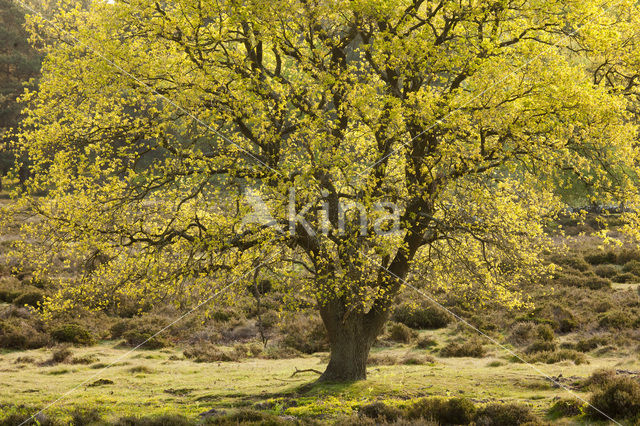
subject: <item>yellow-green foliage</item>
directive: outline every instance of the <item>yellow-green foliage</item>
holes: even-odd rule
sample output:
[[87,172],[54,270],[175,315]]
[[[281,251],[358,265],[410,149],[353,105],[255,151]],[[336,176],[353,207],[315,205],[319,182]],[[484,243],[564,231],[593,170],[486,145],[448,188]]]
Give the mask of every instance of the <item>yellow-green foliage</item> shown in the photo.
[[[141,307],[159,301],[198,302],[263,262],[267,263],[256,273],[282,276],[275,285],[295,295],[284,301],[302,304],[301,292],[321,302],[339,301],[347,313],[387,309],[406,276],[436,292],[457,297],[465,304],[499,303],[518,308],[529,302],[515,287],[521,281],[538,279],[553,268],[542,265],[540,254],[549,244],[543,228],[565,205],[567,192],[583,201],[636,203],[636,129],[627,112],[633,108],[635,86],[625,77],[638,67],[638,5],[634,1],[552,0],[505,3],[442,1],[439,6],[405,0],[316,1],[282,0],[153,2],[114,0],[53,12],[54,27],[33,15],[28,24],[47,55],[39,90],[25,93],[21,142],[35,173],[13,214],[35,214],[37,219],[25,221],[15,252],[36,266],[40,277],[60,258],[59,269],[82,268],[83,278],[64,276],[58,292],[44,303],[46,316],[84,306],[94,309],[114,309],[133,300]],[[260,195],[281,229],[242,222],[254,209],[243,200],[245,187]],[[309,204],[307,219],[318,235],[299,225],[288,234],[289,194],[295,189],[295,212]],[[357,201],[370,214],[365,236],[357,222],[358,210],[348,210],[344,234],[339,231],[339,205]],[[398,206],[398,232],[381,236],[393,223],[381,202]],[[250,276],[232,286],[228,300],[248,287]],[[625,215],[632,233],[640,219],[631,211]],[[396,276],[380,273],[378,263],[390,269]]]

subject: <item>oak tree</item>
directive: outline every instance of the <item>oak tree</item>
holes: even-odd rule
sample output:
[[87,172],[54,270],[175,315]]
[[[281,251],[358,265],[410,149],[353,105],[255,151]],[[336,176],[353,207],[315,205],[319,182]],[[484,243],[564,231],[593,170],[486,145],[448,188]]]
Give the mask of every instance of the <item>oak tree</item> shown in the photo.
[[[224,288],[228,296],[245,288],[252,275],[281,274],[280,287],[294,297],[313,297],[330,338],[331,358],[321,380],[339,381],[365,379],[368,352],[386,322],[395,297],[407,284],[440,294],[455,295],[468,304],[501,303],[514,307],[529,303],[517,286],[546,272],[540,255],[548,243],[544,226],[567,205],[565,195],[581,185],[584,201],[635,203],[637,150],[633,109],[637,78],[632,73],[637,55],[638,6],[634,1],[556,0],[215,0],[115,0],[61,9],[48,23],[33,15],[30,21],[35,37],[43,37],[45,58],[40,88],[23,96],[29,113],[22,125],[22,142],[35,174],[20,202],[40,217],[25,224],[22,250],[42,248],[44,253],[92,264],[83,279],[69,278],[46,306],[48,312],[71,308],[77,303],[97,309],[124,295],[152,302],[183,299],[199,301]],[[42,271],[51,266],[48,256],[39,256]]]

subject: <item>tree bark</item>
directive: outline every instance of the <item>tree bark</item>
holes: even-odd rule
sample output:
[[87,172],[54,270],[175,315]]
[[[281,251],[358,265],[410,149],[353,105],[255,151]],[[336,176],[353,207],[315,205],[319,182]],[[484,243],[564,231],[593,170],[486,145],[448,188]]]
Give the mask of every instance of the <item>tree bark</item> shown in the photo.
[[366,314],[353,311],[350,312],[343,302],[339,300],[332,300],[321,306],[320,313],[329,337],[331,350],[329,363],[325,371],[318,380],[322,382],[348,382],[366,379],[366,365],[371,347],[388,317],[387,310],[383,309],[373,309]]

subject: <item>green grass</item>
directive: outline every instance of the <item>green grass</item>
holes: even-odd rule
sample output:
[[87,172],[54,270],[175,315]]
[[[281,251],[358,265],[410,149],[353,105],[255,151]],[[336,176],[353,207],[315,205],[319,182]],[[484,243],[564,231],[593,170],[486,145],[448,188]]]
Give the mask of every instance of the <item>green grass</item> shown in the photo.
[[[108,419],[115,419],[125,415],[145,416],[167,414],[181,414],[191,418],[212,408],[229,411],[258,404],[274,413],[301,417],[322,415],[329,419],[350,414],[367,401],[382,400],[396,405],[409,398],[428,396],[465,396],[477,403],[496,401],[528,402],[540,416],[552,405],[554,398],[572,396],[566,390],[556,388],[528,365],[508,362],[507,355],[498,348],[491,348],[490,356],[481,359],[463,358],[438,358],[434,365],[403,365],[370,367],[368,381],[342,385],[307,386],[318,377],[312,372],[291,376],[295,369],[323,369],[327,354],[284,360],[247,360],[242,362],[198,363],[183,359],[169,360],[172,355],[181,356],[180,350],[138,351],[121,358],[128,350],[114,348],[112,341],[88,348],[74,348],[74,356],[94,355],[98,362],[90,365],[61,364],[49,367],[38,366],[38,362],[49,358],[51,352],[45,349],[4,353],[0,357],[0,402],[37,407],[42,407],[62,397],[48,412],[50,416],[69,420],[69,412],[76,408],[97,408]],[[618,353],[597,358],[589,357],[590,364],[576,366],[569,362],[548,365],[539,364],[534,367],[552,376],[562,375],[570,382],[586,377],[594,370],[605,367],[635,370],[640,368],[637,356]],[[414,350],[407,347],[396,347],[382,351],[398,354]],[[26,356],[34,357],[36,363],[16,364],[15,359]],[[117,360],[117,364],[104,371],[93,367],[97,365],[109,364]],[[98,379],[106,379],[114,382],[100,385]],[[578,392],[581,397],[587,399],[588,393]],[[504,365],[494,366],[498,360]],[[296,407],[289,402],[296,399]]]

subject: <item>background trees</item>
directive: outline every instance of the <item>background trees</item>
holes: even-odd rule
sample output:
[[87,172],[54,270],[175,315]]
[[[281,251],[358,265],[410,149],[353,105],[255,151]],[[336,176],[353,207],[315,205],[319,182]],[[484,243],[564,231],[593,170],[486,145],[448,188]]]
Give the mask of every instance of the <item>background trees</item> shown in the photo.
[[16,98],[23,92],[23,84],[31,79],[39,76],[41,58],[37,51],[28,43],[28,34],[24,26],[25,22],[24,11],[14,2],[7,0],[1,0],[0,5],[0,190],[2,186],[2,178],[14,164],[15,158],[15,140],[9,134],[10,129],[18,124],[20,108]]
[[[498,302],[516,306],[526,303],[515,285],[545,272],[539,256],[545,245],[544,224],[564,207],[561,188],[570,193],[577,182],[589,186],[589,197],[632,205],[635,200],[635,125],[629,118],[630,96],[607,78],[594,78],[621,36],[635,47],[635,4],[622,1],[605,10],[597,2],[421,1],[283,1],[272,2],[110,2],[64,11],[56,15],[51,26],[34,17],[33,28],[47,40],[41,88],[25,97],[30,112],[23,123],[22,141],[34,166],[29,191],[48,193],[44,198],[27,197],[23,200],[43,220],[25,225],[25,233],[60,255],[93,265],[83,281],[64,284],[58,298],[49,301],[48,310],[65,309],[78,302],[99,309],[121,293],[147,299],[203,299],[226,283],[244,289],[237,277],[247,273],[296,276],[287,289],[315,297],[331,343],[331,359],[323,380],[364,379],[368,351],[387,318],[388,308],[406,280],[420,275],[418,285],[464,295],[469,303]],[[246,187],[258,193],[279,226],[247,223]],[[364,233],[357,208],[344,212],[354,202],[368,212]],[[290,222],[292,212],[303,212],[309,226]],[[51,264],[41,255],[43,269]]]

